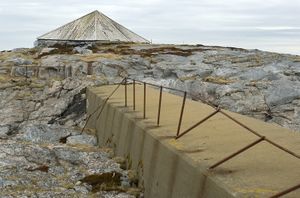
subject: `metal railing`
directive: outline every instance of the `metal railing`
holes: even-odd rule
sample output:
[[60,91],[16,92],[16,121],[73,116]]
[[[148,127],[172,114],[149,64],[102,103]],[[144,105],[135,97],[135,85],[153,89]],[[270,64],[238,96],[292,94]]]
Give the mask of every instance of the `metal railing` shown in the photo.
[[[207,101],[200,99],[201,102],[210,106],[214,111],[198,122],[182,132],[181,131],[181,127],[184,114],[185,104],[186,106],[186,100],[188,93],[184,91],[177,89],[154,84],[143,81],[127,77],[122,80],[114,91],[107,98],[102,105],[101,111],[98,117],[99,117],[104,107],[108,100],[116,91],[120,86],[120,85],[124,85],[124,99],[125,103],[124,106],[128,108],[128,90],[127,85],[132,83],[133,91],[132,89],[133,99],[133,110],[136,111],[136,84],[138,83],[143,85],[143,119],[146,119],[147,90],[147,85],[159,88],[158,109],[156,123],[157,126],[160,126],[162,98],[163,98],[163,91],[164,89],[173,91],[183,93],[183,98],[180,111],[179,120],[177,124],[177,128],[176,135],[173,137],[177,140],[182,137],[189,133],[190,131],[199,126],[211,118],[218,114],[222,114],[223,115],[248,131],[258,137],[258,139],[249,144],[244,147],[220,160],[214,164],[209,167],[209,171],[217,167],[240,154],[260,143],[264,141],[272,145],[290,155],[300,160],[300,156],[294,152],[282,146],[266,137],[242,123],[228,114],[219,107],[214,105]],[[291,192],[296,190],[300,188],[300,184],[292,187],[277,194],[272,196],[272,198],[280,197]]]

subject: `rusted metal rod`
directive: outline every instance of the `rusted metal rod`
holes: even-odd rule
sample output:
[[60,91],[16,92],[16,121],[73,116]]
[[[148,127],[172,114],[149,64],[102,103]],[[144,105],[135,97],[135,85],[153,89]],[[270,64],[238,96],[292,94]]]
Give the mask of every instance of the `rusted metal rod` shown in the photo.
[[234,118],[223,111],[221,109],[220,113],[221,113],[226,116],[226,117],[230,119],[238,124],[252,133],[259,137],[262,137],[262,135],[261,135],[257,132],[253,130],[239,121]]
[[259,143],[264,140],[265,140],[265,137],[264,136],[262,137],[248,145],[234,153],[223,159],[213,165],[209,167],[209,169],[213,169],[218,166],[229,160],[234,157],[245,151]]
[[185,130],[185,131],[180,134],[177,134],[176,139],[178,139],[189,132],[193,129],[195,128],[206,121],[207,120],[212,117],[220,111],[220,110],[218,107],[215,111],[206,117],[204,118],[200,121],[189,128]]
[[284,151],[297,158],[300,159],[300,156],[292,151],[291,151],[288,149],[278,144],[267,138],[264,140],[276,147]]
[[298,189],[300,189],[300,184],[297,185],[292,187],[288,189],[278,193],[270,197],[271,198],[277,198],[287,194]]
[[[220,113],[221,113],[233,121],[249,131],[259,137],[263,137],[262,135],[255,131],[250,128],[234,118],[223,111],[221,109]],[[265,141],[282,150],[299,159],[300,159],[300,156],[299,155],[280,145],[267,138],[265,138]]]
[[178,137],[178,136],[180,132],[182,121],[184,111],[186,100],[187,92],[184,92],[184,94],[182,104],[180,115],[179,122],[178,124],[176,137]]
[[157,126],[159,126],[160,122],[160,116],[161,110],[162,96],[163,87],[161,85],[160,89],[159,98],[158,111],[157,122]]
[[134,79],[133,82],[133,110],[137,109],[134,107],[136,107],[135,100],[136,96],[135,91],[135,86],[136,84]]
[[125,107],[127,107],[127,80],[126,76],[124,81],[125,87]]
[[143,110],[143,117],[145,120],[146,116],[146,83],[145,82],[143,83],[144,87],[144,97]]
[[119,83],[118,83],[116,87],[109,95],[104,101],[103,104],[99,105],[99,106],[94,113],[95,113],[99,110],[97,109],[100,109],[100,111],[97,117],[98,120],[101,114],[104,109],[105,106],[108,101],[114,94],[119,88],[121,86],[125,79],[124,79]]

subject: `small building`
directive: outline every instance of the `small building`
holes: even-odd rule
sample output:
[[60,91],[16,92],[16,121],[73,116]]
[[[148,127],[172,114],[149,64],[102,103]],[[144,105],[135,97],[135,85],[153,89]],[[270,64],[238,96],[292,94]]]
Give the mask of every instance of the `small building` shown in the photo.
[[82,17],[60,27],[41,36],[37,38],[35,45],[40,46],[52,46],[58,43],[61,44],[78,45],[90,43],[145,43],[149,43],[149,41],[128,29],[106,16],[102,13],[97,10]]

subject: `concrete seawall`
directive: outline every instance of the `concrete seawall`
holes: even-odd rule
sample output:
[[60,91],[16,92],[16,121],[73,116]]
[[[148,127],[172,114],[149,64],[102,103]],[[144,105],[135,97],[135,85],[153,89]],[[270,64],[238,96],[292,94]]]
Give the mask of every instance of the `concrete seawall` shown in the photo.
[[[211,118],[202,125],[196,128],[188,134],[177,140],[174,139],[176,132],[182,98],[168,93],[163,93],[161,120],[161,127],[156,127],[157,108],[159,91],[151,88],[147,88],[147,102],[146,119],[142,119],[143,102],[142,97],[143,90],[142,86],[137,86],[136,111],[132,111],[132,97],[130,94],[128,100],[129,107],[124,108],[124,88],[121,86],[108,102],[99,117],[99,110],[90,118],[88,128],[96,128],[100,146],[109,146],[114,148],[116,155],[125,157],[130,168],[137,169],[140,177],[140,185],[145,188],[145,197],[174,197],[178,198],[209,197],[213,198],[224,197],[267,197],[299,183],[300,173],[300,163],[298,159],[264,142],[259,144],[213,170],[207,168],[216,162],[257,139],[257,138],[220,114]],[[260,132],[267,137],[292,150],[297,154],[300,150],[300,135],[274,125],[268,124],[248,117],[228,112],[232,116]],[[188,99],[182,126],[183,130],[189,127],[214,111],[208,106]],[[88,89],[88,114],[94,112],[116,86],[104,86],[102,87]],[[299,197],[300,193],[298,189],[285,197]],[[133,87],[128,86],[129,94]]]

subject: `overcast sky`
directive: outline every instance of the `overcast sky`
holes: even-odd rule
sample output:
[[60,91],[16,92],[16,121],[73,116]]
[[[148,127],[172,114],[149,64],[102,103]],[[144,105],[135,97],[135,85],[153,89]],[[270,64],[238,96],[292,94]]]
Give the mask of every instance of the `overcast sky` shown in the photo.
[[95,10],[98,10],[121,24],[155,43],[203,44],[212,45],[232,46],[248,48],[254,48],[271,51],[298,54],[300,55],[300,0],[113,0],[12,0],[0,0],[0,50],[21,47],[32,47],[35,39],[41,35],[64,24]]

